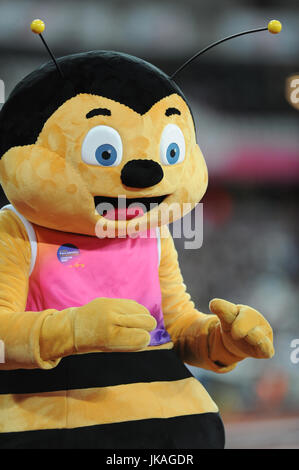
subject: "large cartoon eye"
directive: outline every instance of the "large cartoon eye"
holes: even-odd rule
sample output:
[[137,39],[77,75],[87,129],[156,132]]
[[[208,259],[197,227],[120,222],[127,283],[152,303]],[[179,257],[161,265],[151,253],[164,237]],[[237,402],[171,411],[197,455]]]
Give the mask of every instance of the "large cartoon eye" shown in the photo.
[[123,150],[121,137],[117,131],[111,127],[102,125],[91,128],[86,135],[82,144],[81,155],[84,162],[91,165],[96,165],[109,167],[119,165],[122,159],[122,154]]
[[172,124],[168,124],[164,129],[161,137],[160,144],[160,154],[161,160],[164,165],[173,165],[179,163],[183,161],[185,156],[185,141],[184,136],[180,128],[176,125]]

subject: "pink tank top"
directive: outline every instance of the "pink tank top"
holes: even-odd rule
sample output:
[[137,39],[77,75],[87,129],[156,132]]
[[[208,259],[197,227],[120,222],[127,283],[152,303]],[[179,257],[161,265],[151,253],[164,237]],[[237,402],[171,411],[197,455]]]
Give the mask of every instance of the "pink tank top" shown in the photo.
[[23,222],[26,228],[31,242],[32,262],[26,311],[40,311],[51,308],[58,310],[81,306],[98,297],[119,298],[132,299],[145,306],[158,322],[155,330],[151,332],[151,340],[150,345],[155,346],[171,341],[170,337],[164,326],[159,275],[159,235],[155,230],[151,230],[146,238],[140,234],[135,238],[120,238],[100,239],[96,237],[63,232],[45,228],[30,223],[10,205],[4,208],[13,210]]

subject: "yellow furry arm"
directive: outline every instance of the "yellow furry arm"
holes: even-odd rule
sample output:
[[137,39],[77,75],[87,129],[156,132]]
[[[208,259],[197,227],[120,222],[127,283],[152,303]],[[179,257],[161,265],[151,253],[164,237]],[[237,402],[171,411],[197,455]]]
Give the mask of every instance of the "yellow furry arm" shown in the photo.
[[44,362],[40,354],[40,339],[41,331],[44,320],[52,311],[38,312],[25,312],[28,289],[30,261],[31,261],[31,249],[26,230],[23,224],[12,211],[4,210],[0,212],[0,339],[4,342],[5,362],[0,364],[0,369],[32,368],[36,367],[49,368],[54,366],[56,362]]
[[186,290],[180,270],[178,262],[178,258],[173,240],[168,230],[163,227],[163,231],[161,237],[161,259],[159,273],[162,296],[162,304],[165,323],[166,328],[170,334],[177,350],[182,360],[188,364],[219,372],[226,372],[234,368],[236,363],[243,358],[229,352],[224,345],[221,332],[221,325],[217,315],[207,315],[196,310],[194,304]]

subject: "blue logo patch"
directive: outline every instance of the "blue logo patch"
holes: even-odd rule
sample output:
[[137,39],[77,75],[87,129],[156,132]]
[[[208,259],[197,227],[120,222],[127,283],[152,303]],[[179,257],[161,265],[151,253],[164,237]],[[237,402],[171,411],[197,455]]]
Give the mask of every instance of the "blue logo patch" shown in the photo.
[[72,244],[67,243],[60,246],[57,251],[57,256],[59,261],[63,264],[65,264],[72,261],[78,256],[79,256],[80,252],[79,248]]

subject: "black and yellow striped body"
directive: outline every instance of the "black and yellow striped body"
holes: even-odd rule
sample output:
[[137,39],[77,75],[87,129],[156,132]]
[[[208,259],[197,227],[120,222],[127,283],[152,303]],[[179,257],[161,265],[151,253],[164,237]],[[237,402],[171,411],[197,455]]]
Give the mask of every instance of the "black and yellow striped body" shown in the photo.
[[0,448],[102,448],[106,449],[147,448],[224,448],[224,431],[217,407],[203,387],[191,374],[171,348],[172,343],[164,346],[133,353],[93,353],[71,356],[63,359],[57,367],[51,370],[26,370],[0,371]]

